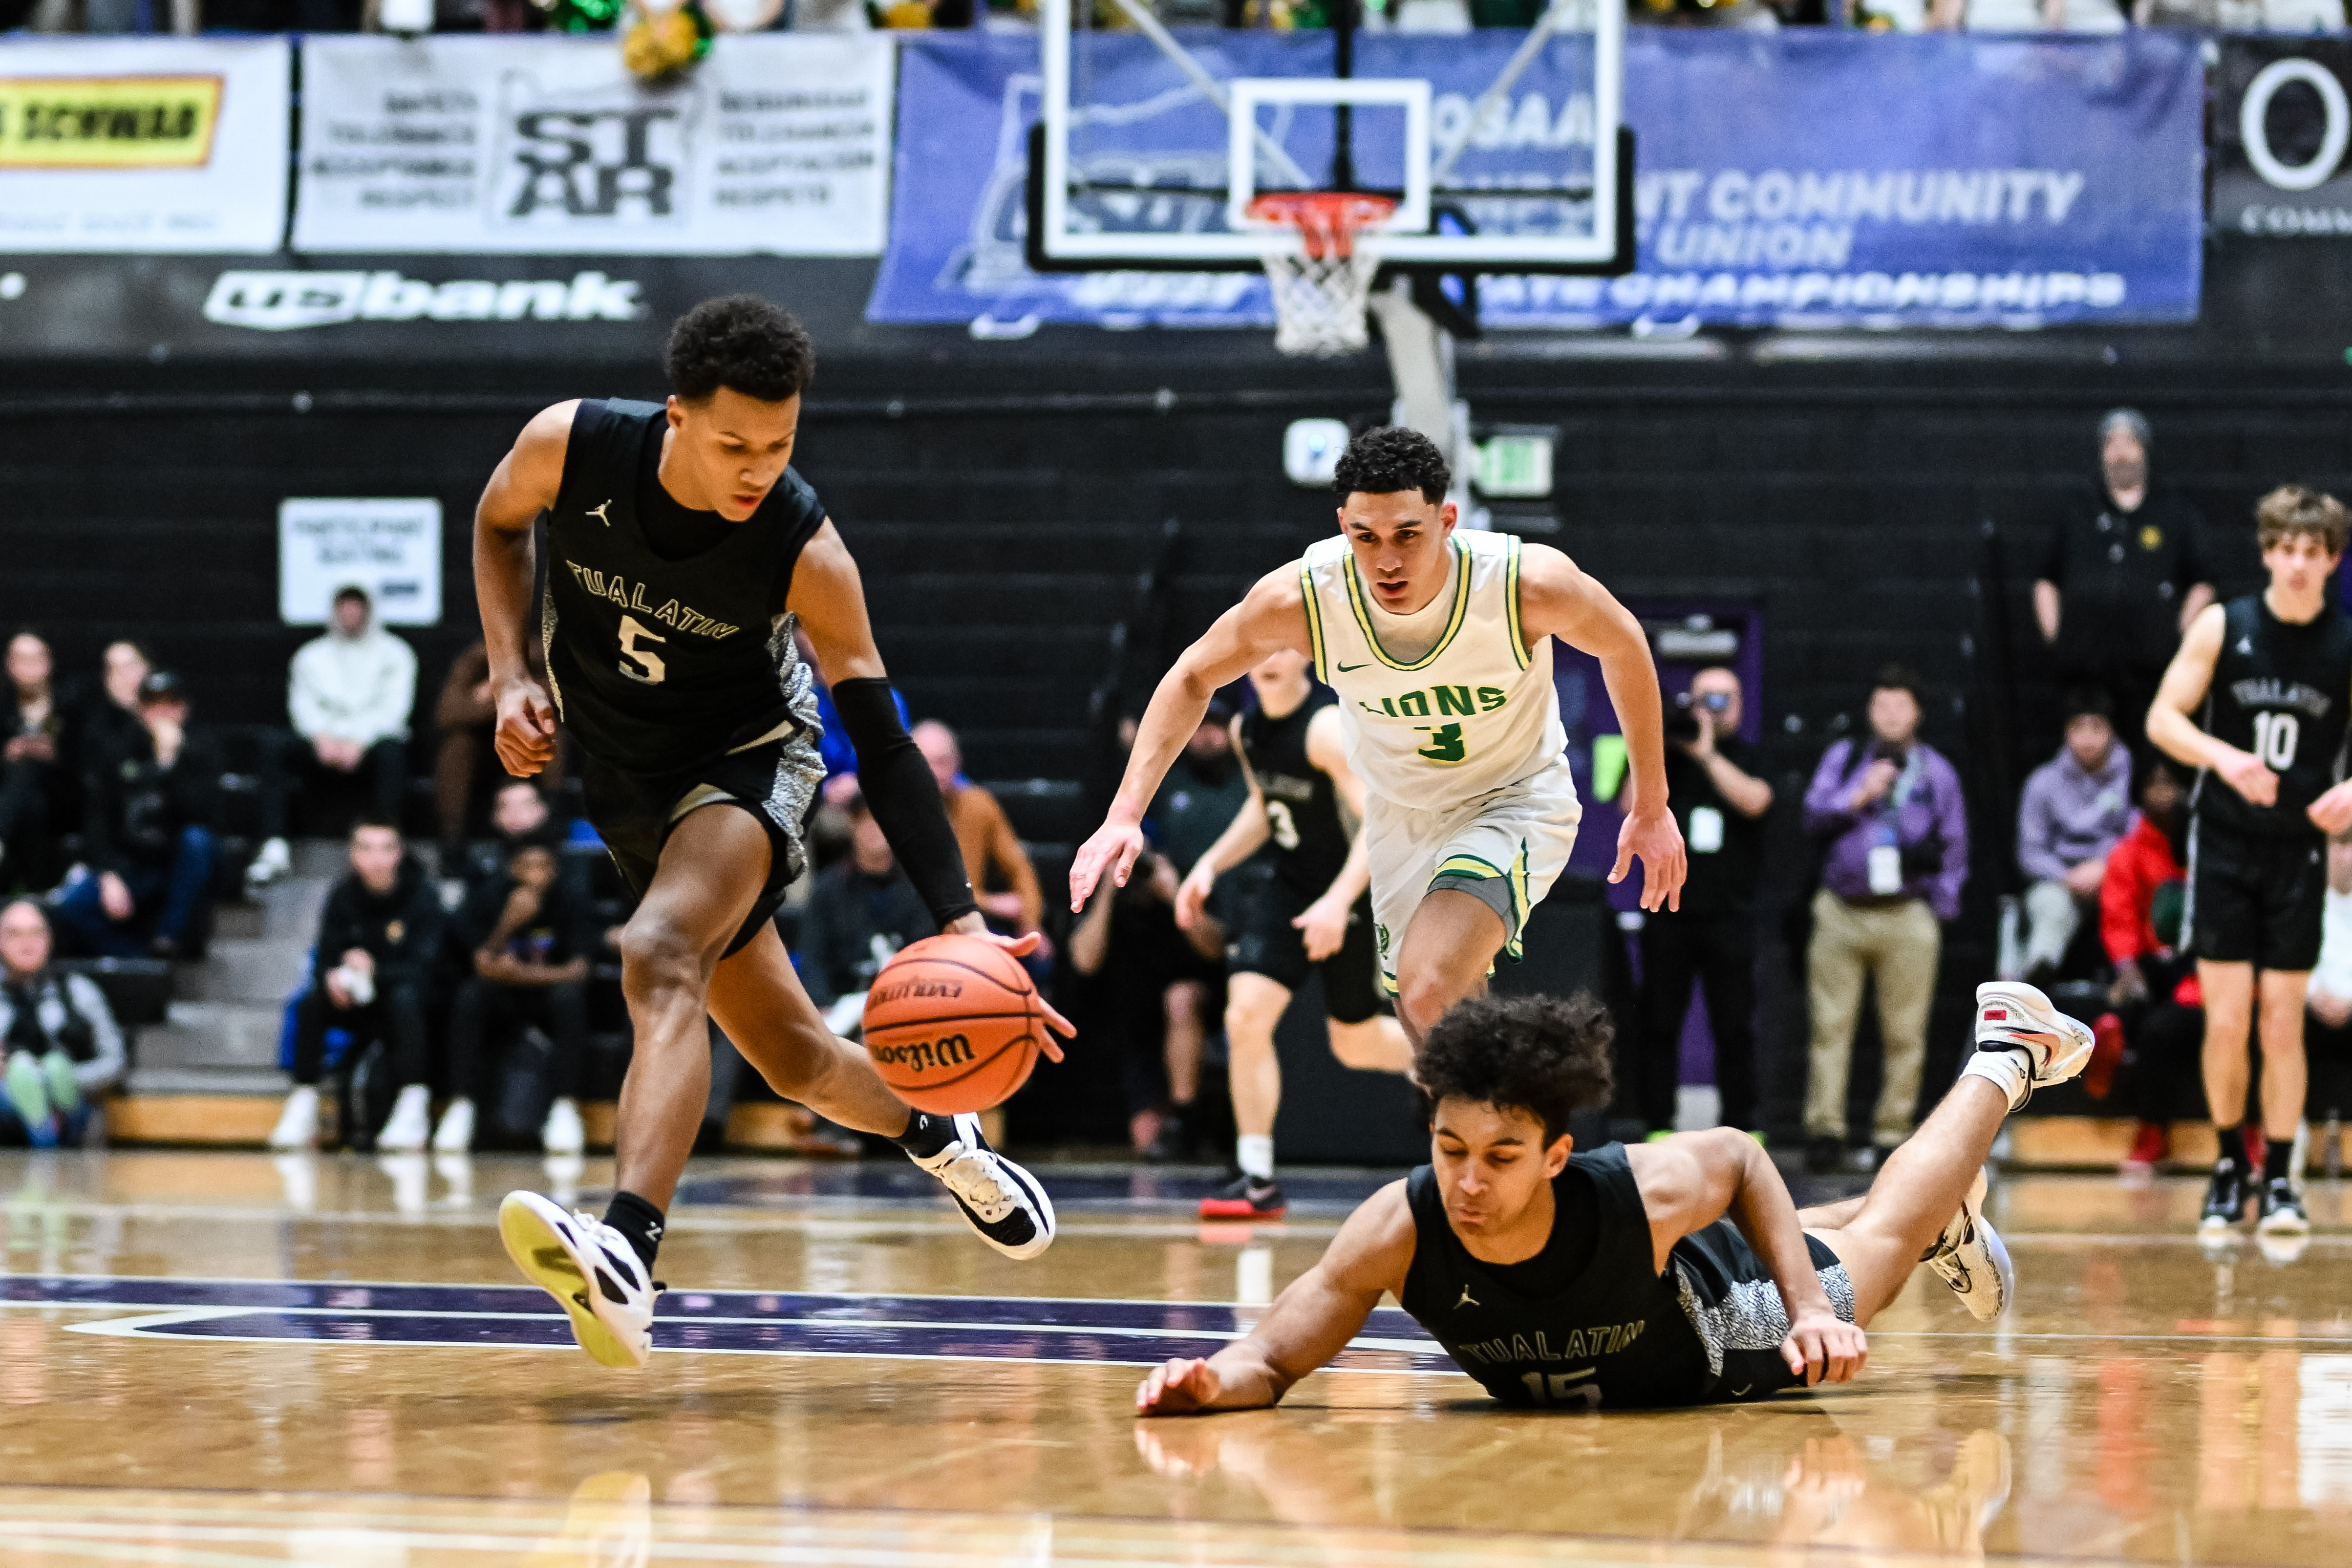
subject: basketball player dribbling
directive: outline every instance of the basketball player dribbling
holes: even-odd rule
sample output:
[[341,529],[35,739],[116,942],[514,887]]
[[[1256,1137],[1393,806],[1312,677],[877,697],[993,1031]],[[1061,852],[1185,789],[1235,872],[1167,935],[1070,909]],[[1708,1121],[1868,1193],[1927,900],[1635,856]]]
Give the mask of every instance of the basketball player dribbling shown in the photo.
[[[2204,608],[2190,624],[2147,712],[2147,739],[2173,758],[2200,769],[2191,801],[2185,930],[2197,963],[2205,1016],[2201,1071],[2221,1150],[2200,1215],[2200,1233],[2216,1241],[2230,1236],[2252,1195],[2261,1234],[2294,1239],[2309,1231],[2294,1166],[2306,1097],[2305,994],[2322,944],[2328,837],[2352,827],[2352,783],[2343,782],[2352,700],[2352,620],[2333,602],[2331,586],[2352,522],[2336,498],[2295,485],[2270,492],[2257,506],[2257,534],[2269,582],[2264,591]],[[2249,1034],[2258,1026],[2262,1052],[2261,1122],[2268,1148],[2257,1167],[2243,1129],[2251,1076]]]
[[1512,1405],[1587,1409],[1758,1400],[1796,1384],[1850,1381],[1866,1360],[1864,1329],[1924,1261],[1980,1321],[1996,1318],[2014,1294],[2014,1270],[2003,1243],[1982,1216],[1983,1164],[2004,1121],[2039,1087],[2074,1077],[2094,1048],[2091,1032],[2022,983],[1990,983],[1979,987],[1974,1052],[1938,1108],[1885,1163],[1866,1195],[1800,1212],[1764,1150],[1731,1127],[1577,1153],[1565,1129],[1570,1112],[1610,1098],[1609,1024],[1589,996],[1475,998],[1460,1005],[1421,1041],[1415,1072],[1433,1100],[1431,1163],[1374,1194],[1345,1223],[1320,1261],[1284,1290],[1244,1337],[1207,1358],[1173,1358],[1150,1372],[1135,1394],[1141,1415],[1268,1406],[1342,1351],[1389,1294],[1494,1398]]
[[1332,699],[1310,681],[1307,655],[1281,648],[1248,672],[1258,703],[1233,720],[1232,733],[1250,794],[1223,835],[1199,858],[1177,891],[1174,920],[1188,931],[1197,922],[1219,877],[1272,843],[1272,876],[1247,891],[1228,942],[1225,1021],[1239,1174],[1222,1193],[1202,1201],[1200,1217],[1271,1220],[1284,1216],[1287,1204],[1274,1173],[1274,1131],[1282,1090],[1276,1027],[1311,970],[1320,970],[1330,1047],[1349,1068],[1404,1073],[1412,1067],[1411,1044],[1378,997],[1366,839],[1349,825],[1365,816],[1365,790],[1348,763],[1340,718]]
[[[549,763],[559,716],[585,754],[586,814],[641,901],[619,938],[635,1049],[618,1105],[615,1197],[601,1221],[531,1193],[510,1193],[500,1207],[501,1237],[520,1270],[563,1305],[582,1347],[604,1366],[643,1366],[650,1353],[655,1255],[708,1098],[708,1016],[780,1094],[849,1128],[890,1138],[942,1183],[974,1231],[1009,1258],[1034,1258],[1054,1239],[1055,1212],[1033,1177],[988,1146],[975,1116],[915,1112],[887,1090],[863,1048],[833,1036],[798,981],[772,919],[787,885],[805,870],[803,828],[824,775],[813,673],[797,654],[794,628],[806,632],[856,753],[866,800],[941,931],[983,937],[1024,954],[1037,941],[987,934],[934,778],[900,721],[874,642],[857,567],[812,489],[789,466],[814,350],[798,322],[765,300],[742,294],[702,302],[676,322],[667,345],[667,405],[598,399],[559,403],[532,418],[492,476],[477,512],[475,573],[498,713],[495,746],[509,773],[529,777]],[[534,521],[548,517],[547,586],[537,617],[549,679],[530,676],[522,652],[534,572]]]
[[1566,866],[1580,816],[1552,677],[1552,636],[1597,657],[1626,742],[1633,780],[1611,881],[1622,879],[1637,854],[1643,861],[1643,908],[1676,907],[1685,866],[1682,839],[1666,801],[1660,687],[1640,623],[1561,552],[1498,533],[1457,531],[1447,462],[1432,441],[1412,429],[1387,427],[1356,437],[1335,471],[1340,532],[1263,578],[1181,656],[1149,703],[1107,820],[1077,852],[1071,874],[1072,909],[1082,909],[1104,877],[1123,886],[1146,841],[1139,824],[1161,776],[1198,724],[1213,692],[1283,648],[1306,655],[1338,694],[1347,760],[1368,791],[1364,823],[1379,970],[1407,1035],[1417,1042],[1456,1001],[1483,992],[1496,952],[1517,959],[1525,921]]

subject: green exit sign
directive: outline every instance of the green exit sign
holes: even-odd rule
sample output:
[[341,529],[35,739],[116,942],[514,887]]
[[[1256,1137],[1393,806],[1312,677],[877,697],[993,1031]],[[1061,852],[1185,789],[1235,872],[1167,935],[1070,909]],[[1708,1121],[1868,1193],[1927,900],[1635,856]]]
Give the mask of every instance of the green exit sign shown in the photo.
[[1477,489],[1488,498],[1544,498],[1551,495],[1553,441],[1549,434],[1496,435],[1478,446]]

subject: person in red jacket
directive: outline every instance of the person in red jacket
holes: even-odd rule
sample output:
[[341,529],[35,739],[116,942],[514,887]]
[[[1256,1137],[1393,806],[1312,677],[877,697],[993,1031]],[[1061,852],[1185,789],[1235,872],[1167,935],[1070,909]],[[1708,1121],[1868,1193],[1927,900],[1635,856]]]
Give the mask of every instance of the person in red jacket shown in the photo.
[[2130,1085],[2139,1123],[2124,1173],[2145,1175],[2168,1153],[2170,1105],[2178,1068],[2193,1061],[2202,1032],[2202,1001],[2193,963],[2179,953],[2185,878],[2179,846],[2186,830],[2185,794],[2176,763],[2158,756],[2137,779],[2139,814],[2109,856],[2100,889],[2101,936],[2116,974],[2108,996],[2112,1011],[2097,1021],[2099,1047],[2084,1083],[2101,1097],[2119,1058],[2131,1062]]

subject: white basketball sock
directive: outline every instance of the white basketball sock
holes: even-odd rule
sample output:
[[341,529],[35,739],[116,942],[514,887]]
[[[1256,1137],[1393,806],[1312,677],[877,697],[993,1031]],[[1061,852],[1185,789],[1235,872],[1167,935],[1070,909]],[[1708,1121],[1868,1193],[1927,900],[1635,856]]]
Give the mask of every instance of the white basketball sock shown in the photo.
[[1244,1173],[1261,1182],[1271,1181],[1274,1173],[1274,1141],[1271,1135],[1243,1135],[1236,1137],[1236,1163]]
[[1993,1083],[2001,1089],[2012,1111],[2021,1108],[2029,1097],[2031,1087],[2031,1069],[2026,1053],[2021,1049],[1975,1050],[1962,1068],[1960,1076],[1979,1076]]

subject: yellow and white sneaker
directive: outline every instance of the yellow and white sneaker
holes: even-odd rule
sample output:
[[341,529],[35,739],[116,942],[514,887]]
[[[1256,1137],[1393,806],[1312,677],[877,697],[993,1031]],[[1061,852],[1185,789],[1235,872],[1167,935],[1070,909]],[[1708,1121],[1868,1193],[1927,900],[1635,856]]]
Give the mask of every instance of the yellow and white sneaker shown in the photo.
[[583,1212],[570,1212],[541,1194],[520,1190],[508,1194],[499,1206],[499,1233],[508,1254],[526,1278],[553,1296],[570,1318],[577,1342],[601,1365],[623,1369],[642,1368],[649,1359],[654,1300],[664,1287],[652,1279],[629,1242],[618,1231]]

